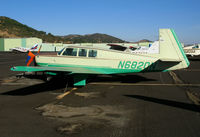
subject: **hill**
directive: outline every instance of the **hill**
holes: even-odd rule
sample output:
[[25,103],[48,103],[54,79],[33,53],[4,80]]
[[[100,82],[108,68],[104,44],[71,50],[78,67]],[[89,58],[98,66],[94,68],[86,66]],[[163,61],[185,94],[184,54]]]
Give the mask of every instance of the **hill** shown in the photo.
[[21,38],[28,37],[37,37],[43,39],[44,42],[58,42],[62,41],[62,39],[51,34],[52,33],[45,34],[47,33],[43,31],[39,31],[28,26],[20,23],[18,21],[8,18],[9,17],[0,16],[0,37],[10,38],[11,37],[23,37]]
[[112,36],[106,34],[94,33],[96,34],[80,35],[68,35],[63,37],[65,41],[73,41],[75,43],[89,43],[87,42],[92,43],[121,43],[126,42],[122,40]]
[[147,42],[153,42],[147,39],[143,39],[139,41],[136,43]]
[[0,37],[4,38],[19,37],[23,37],[21,38],[28,37],[37,37],[42,39],[44,43],[45,42],[49,42],[53,43],[53,42],[72,43],[116,43],[125,42],[122,40],[106,34],[102,34],[98,33],[86,35],[74,35],[60,36],[56,36],[50,33],[47,34],[47,33],[43,31],[39,31],[26,25],[22,24],[19,22],[15,20],[4,16],[0,16]]

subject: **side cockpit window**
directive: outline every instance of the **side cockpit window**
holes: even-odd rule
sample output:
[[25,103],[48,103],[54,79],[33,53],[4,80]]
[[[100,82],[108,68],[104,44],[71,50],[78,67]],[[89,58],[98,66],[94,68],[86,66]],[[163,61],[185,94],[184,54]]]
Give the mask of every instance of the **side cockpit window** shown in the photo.
[[86,57],[87,55],[87,50],[85,49],[79,49],[79,56],[81,56]]
[[87,56],[92,57],[96,57],[97,55],[97,51],[95,50],[89,50],[89,55]]
[[63,53],[63,55],[68,56],[77,56],[77,48],[66,48],[66,49]]

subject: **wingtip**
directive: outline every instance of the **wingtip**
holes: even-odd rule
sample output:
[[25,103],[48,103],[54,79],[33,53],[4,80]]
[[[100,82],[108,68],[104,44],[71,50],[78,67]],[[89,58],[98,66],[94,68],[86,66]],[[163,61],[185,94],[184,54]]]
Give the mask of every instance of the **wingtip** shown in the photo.
[[13,71],[17,68],[15,66],[10,69],[12,71]]

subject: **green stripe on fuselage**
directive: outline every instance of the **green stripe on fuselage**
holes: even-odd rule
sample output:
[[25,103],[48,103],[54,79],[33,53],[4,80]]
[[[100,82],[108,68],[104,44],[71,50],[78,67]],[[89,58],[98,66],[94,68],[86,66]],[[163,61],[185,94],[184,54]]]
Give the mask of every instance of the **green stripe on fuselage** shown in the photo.
[[141,72],[142,70],[126,69],[119,69],[115,68],[117,69],[114,68],[102,67],[88,66],[76,65],[60,64],[56,64],[40,63],[36,63],[40,66],[49,67],[66,67],[79,68],[83,68],[97,72],[100,74],[111,74],[126,73],[132,73]]

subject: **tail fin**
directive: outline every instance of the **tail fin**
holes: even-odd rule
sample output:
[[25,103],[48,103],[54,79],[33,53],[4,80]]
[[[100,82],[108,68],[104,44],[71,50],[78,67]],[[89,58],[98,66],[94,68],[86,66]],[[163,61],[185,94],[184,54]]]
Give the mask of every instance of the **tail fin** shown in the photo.
[[33,47],[32,46],[30,50],[33,50],[37,49],[38,45],[39,44],[35,44]]
[[155,41],[155,42],[149,45],[148,53],[152,54],[159,53],[159,41]]
[[29,66],[33,60],[34,60],[35,56],[31,51],[29,51],[28,56],[26,62],[27,66]]
[[176,34],[173,29],[160,29],[159,33],[159,37],[160,53],[160,58],[166,60],[166,61],[168,60],[170,61],[175,60],[179,62],[181,62],[180,63],[173,67],[172,70],[175,69],[183,68],[187,68],[188,67],[190,63],[187,58],[185,54],[181,44],[176,35]]
[[40,47],[37,53],[38,54],[39,54],[42,47],[42,45],[40,45]]

